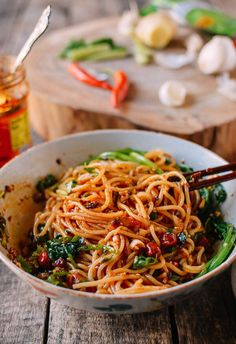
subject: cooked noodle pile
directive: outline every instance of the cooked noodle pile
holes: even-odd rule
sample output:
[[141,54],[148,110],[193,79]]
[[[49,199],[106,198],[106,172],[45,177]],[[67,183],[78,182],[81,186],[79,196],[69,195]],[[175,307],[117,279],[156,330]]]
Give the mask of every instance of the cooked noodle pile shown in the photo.
[[36,214],[33,232],[38,239],[47,235],[51,240],[57,236],[83,238],[87,249],[81,251],[77,257],[67,261],[63,268],[72,279],[70,285],[73,289],[104,294],[127,294],[140,293],[168,288],[193,278],[197,274],[202,271],[206,261],[205,249],[204,245],[197,245],[194,239],[199,232],[205,232],[196,212],[201,202],[199,192],[189,192],[187,181],[177,167],[174,158],[159,150],[147,152],[145,156],[165,172],[159,175],[153,168],[130,161],[106,160],[93,160],[86,166],[82,165],[68,170],[60,180],[56,189],[50,188],[46,190],[46,204],[44,210]]

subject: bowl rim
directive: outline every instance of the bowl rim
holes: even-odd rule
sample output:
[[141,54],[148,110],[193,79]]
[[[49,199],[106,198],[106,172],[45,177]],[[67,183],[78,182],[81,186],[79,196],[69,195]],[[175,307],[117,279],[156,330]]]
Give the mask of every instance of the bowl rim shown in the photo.
[[[184,290],[198,285],[203,283],[227,269],[236,259],[236,252],[228,258],[216,268],[202,276],[182,284],[161,290],[147,292],[134,294],[99,294],[76,290],[54,285],[42,280],[31,274],[26,272],[15,264],[0,250],[0,258],[8,267],[17,272],[17,275],[23,274],[27,279],[31,279],[38,283],[40,283],[45,286],[45,292],[48,288],[53,289],[57,292],[65,294],[71,294],[69,295],[85,298],[105,300],[104,299],[116,300],[139,299],[143,299],[162,296],[170,293],[171,294],[178,293]],[[99,134],[103,135],[114,133],[124,133],[129,134],[133,133],[138,134],[152,134],[172,140],[173,139],[177,141],[186,143],[199,148],[219,160],[222,164],[227,163],[227,161],[208,149],[194,142],[171,135],[152,131],[132,129],[100,129],[71,134],[58,138],[54,140],[35,145],[24,152],[20,155],[15,157],[1,168],[0,175],[17,160],[24,158],[29,153],[34,151],[41,150],[43,146],[53,145],[59,142],[67,141],[68,139]],[[1,244],[0,245],[2,250],[6,251]]]

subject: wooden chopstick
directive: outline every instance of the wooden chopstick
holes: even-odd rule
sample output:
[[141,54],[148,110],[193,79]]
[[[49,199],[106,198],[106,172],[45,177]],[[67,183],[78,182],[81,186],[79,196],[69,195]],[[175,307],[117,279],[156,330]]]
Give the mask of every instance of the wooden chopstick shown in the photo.
[[[223,182],[225,182],[236,178],[236,162],[234,162],[229,164],[215,167],[213,168],[208,168],[204,170],[195,171],[186,173],[184,173],[185,178],[186,177],[190,177],[189,186],[190,191],[196,190],[199,189]],[[211,175],[224,172],[228,172],[229,171],[233,171],[231,172],[223,175],[217,176],[212,178],[199,180],[202,177]]]
[[215,167],[211,167],[206,169],[195,171],[184,173],[184,176],[188,176],[196,174],[198,174],[200,177],[214,174],[222,172],[232,171],[236,171],[236,162],[235,162],[224,165]]
[[189,181],[189,190],[191,191],[203,188],[203,187],[207,187],[212,185],[217,184],[228,181],[234,179],[236,179],[236,171],[229,173],[221,176],[215,177],[194,182]]

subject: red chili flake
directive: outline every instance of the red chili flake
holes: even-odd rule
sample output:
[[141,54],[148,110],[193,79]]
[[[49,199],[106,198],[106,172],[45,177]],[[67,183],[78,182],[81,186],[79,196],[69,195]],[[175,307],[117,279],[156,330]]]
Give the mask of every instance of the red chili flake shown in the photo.
[[75,273],[73,274],[69,274],[67,277],[67,284],[71,289],[73,285],[74,284],[79,283],[81,278],[81,275],[79,273]]
[[56,260],[53,264],[53,266],[63,268],[65,267],[65,263],[66,263],[64,259],[60,257],[60,258]]
[[165,247],[171,247],[176,246],[177,242],[177,238],[176,234],[172,233],[164,233],[160,239],[161,241],[162,246]]
[[97,208],[98,204],[98,202],[96,201],[92,201],[94,202],[88,202],[85,206],[86,209],[93,209]]
[[179,267],[179,263],[176,261],[172,261],[172,264],[176,267],[178,268]]
[[161,252],[160,248],[158,246],[155,242],[150,242],[146,244],[146,252],[147,256],[156,257],[160,256]]
[[50,267],[51,263],[51,259],[49,258],[48,253],[47,251],[44,251],[40,253],[38,257],[38,262],[41,267],[46,268]]
[[113,202],[116,207],[119,197],[119,193],[118,192],[114,192],[112,196]]
[[135,205],[134,201],[130,198],[128,198],[124,203],[129,207],[130,207],[134,208],[135,206]]
[[116,218],[112,220],[111,223],[112,227],[117,228],[120,226],[123,226],[123,224],[119,218]]

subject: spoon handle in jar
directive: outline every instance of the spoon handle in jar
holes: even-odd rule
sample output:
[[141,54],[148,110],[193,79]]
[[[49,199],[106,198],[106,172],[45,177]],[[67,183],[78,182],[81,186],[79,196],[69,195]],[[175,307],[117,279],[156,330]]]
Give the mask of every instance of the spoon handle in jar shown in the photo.
[[14,63],[12,72],[14,73],[24,60],[30,51],[33,45],[38,38],[44,33],[47,28],[49,24],[49,19],[51,12],[51,7],[47,6],[42,13],[33,31],[29,37],[20,51]]

